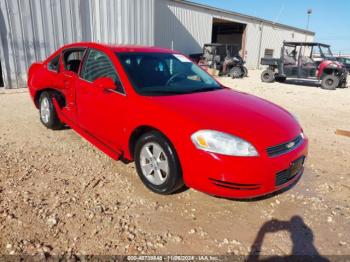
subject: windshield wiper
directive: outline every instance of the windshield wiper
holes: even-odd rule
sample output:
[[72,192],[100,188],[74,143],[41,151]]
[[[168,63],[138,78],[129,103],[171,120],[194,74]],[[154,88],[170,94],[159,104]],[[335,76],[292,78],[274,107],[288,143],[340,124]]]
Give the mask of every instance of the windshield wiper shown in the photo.
[[216,87],[208,87],[204,88],[201,88],[189,90],[148,90],[141,93],[144,95],[150,95],[148,96],[157,95],[171,95],[184,94],[188,94],[201,92],[205,92],[217,90],[220,90],[220,88]]
[[149,91],[143,92],[143,94],[148,95],[154,95],[152,94],[159,95],[176,94],[185,94],[189,92],[185,92],[177,90],[151,90],[153,91]]
[[192,90],[191,89],[190,93],[205,92],[213,91],[218,90],[220,90],[220,88],[216,87],[205,87],[207,88],[203,88]]

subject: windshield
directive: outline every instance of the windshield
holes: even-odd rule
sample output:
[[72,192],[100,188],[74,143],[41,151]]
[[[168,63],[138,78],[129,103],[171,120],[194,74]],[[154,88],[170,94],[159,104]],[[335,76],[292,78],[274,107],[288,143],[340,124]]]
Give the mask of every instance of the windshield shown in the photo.
[[210,76],[186,57],[180,54],[158,53],[117,53],[118,57],[135,88],[137,92],[143,95],[162,95],[181,94],[211,91],[221,89],[221,86]]
[[320,48],[322,52],[325,57],[333,57],[333,55],[329,47],[320,46]]
[[350,64],[350,58],[342,58],[341,61],[342,63],[346,64]]

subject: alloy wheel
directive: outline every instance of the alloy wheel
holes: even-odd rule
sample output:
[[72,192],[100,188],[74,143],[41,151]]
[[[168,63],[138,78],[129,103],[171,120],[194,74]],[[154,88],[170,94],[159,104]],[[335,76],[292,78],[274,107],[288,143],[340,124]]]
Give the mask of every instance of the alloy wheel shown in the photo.
[[49,101],[47,97],[45,97],[41,100],[40,107],[40,115],[42,120],[46,125],[49,121],[50,115],[50,110]]
[[140,152],[140,164],[142,172],[146,179],[150,182],[155,185],[159,185],[163,184],[166,180],[169,174],[169,164],[168,159],[164,151],[160,145],[154,142],[150,142],[145,144],[142,148]]

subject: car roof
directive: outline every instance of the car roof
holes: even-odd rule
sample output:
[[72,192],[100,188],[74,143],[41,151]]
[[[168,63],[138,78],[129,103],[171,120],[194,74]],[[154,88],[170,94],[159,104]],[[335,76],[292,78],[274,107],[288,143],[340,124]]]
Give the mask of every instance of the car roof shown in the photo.
[[225,43],[208,43],[204,44],[204,46],[238,46],[237,44]]
[[125,45],[107,44],[103,43],[87,42],[78,42],[76,43],[69,44],[64,46],[63,49],[69,48],[82,47],[92,48],[96,47],[109,49],[113,51],[114,52],[122,52],[120,53],[127,52],[147,52],[168,53],[179,53],[176,51],[164,48],[148,46],[136,45]]
[[315,42],[284,42],[284,45],[291,46],[318,46],[329,47],[331,46],[326,44]]

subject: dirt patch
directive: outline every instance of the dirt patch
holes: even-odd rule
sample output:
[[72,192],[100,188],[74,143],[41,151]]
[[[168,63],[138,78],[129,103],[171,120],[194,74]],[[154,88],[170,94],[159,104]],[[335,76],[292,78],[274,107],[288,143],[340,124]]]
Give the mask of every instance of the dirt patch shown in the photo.
[[125,164],[113,161],[69,129],[60,131],[50,131],[41,125],[37,111],[33,106],[28,93],[0,93],[0,254],[27,254],[48,253],[53,254],[203,254],[249,254],[250,250],[262,254],[287,255],[292,253],[307,254],[350,254],[350,214],[350,138],[336,135],[336,129],[350,130],[350,89],[338,89],[334,91],[326,91],[316,87],[287,84],[265,84],[260,82],[260,71],[252,71],[249,78],[242,80],[220,79],[223,83],[236,89],[268,99],[288,109],[297,116],[310,140],[310,152],[304,176],[295,187],[282,194],[258,201],[235,201],[217,198],[192,190],[169,196],[159,196],[146,189],[139,180],[133,164]]

